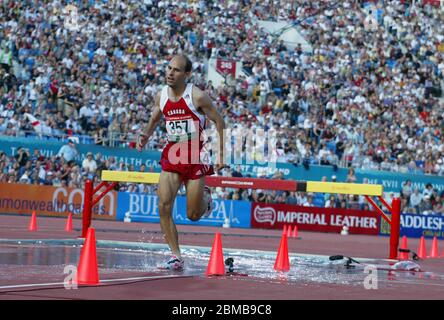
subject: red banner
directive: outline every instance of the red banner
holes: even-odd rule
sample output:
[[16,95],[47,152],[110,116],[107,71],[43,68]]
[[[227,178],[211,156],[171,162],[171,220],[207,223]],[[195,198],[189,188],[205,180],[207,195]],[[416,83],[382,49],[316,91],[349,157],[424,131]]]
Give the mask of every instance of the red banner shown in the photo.
[[331,208],[308,207],[280,204],[252,203],[251,224],[252,228],[281,229],[286,225],[297,225],[299,230],[338,233],[342,230],[343,226],[348,226],[350,234],[358,234],[379,235],[380,217],[377,212]]
[[236,74],[236,62],[235,60],[229,61],[230,60],[225,60],[217,59],[216,64],[216,71],[225,76],[231,74],[234,78]]

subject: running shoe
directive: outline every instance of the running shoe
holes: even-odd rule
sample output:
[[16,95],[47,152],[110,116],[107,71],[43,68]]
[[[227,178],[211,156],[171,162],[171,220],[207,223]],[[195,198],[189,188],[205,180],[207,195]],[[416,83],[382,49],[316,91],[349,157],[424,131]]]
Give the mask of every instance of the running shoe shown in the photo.
[[162,268],[163,269],[175,271],[183,271],[184,265],[184,260],[181,258],[176,257],[178,256],[173,255],[164,265]]

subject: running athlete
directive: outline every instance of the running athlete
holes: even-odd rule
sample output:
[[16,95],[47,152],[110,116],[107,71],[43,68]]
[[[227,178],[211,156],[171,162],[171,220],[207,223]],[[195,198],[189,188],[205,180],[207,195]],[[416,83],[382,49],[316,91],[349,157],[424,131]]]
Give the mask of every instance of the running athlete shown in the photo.
[[166,262],[165,269],[183,271],[184,261],[180,252],[177,229],[173,220],[172,213],[175,198],[182,183],[185,184],[187,201],[187,217],[193,221],[199,220],[202,216],[211,214],[212,202],[210,189],[205,186],[205,176],[214,174],[213,166],[203,163],[201,157],[205,153],[202,138],[206,116],[215,123],[219,137],[219,151],[215,169],[219,170],[225,167],[223,163],[223,131],[225,127],[225,123],[222,117],[213,106],[210,97],[203,91],[187,82],[191,74],[192,65],[190,60],[184,55],[176,55],[170,60],[166,74],[166,85],[157,93],[154,108],[149,122],[144,132],[140,134],[136,148],[141,151],[151,137],[163,114],[166,126],[168,142],[163,150],[160,162],[162,170],[160,176],[158,192],[159,201],[158,205],[161,229],[172,252],[172,257]]

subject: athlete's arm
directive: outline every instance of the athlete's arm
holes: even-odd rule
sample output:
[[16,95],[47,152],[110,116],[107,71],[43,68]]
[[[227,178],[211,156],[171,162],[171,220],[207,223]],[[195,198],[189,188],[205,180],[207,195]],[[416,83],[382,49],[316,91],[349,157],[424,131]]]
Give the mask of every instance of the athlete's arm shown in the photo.
[[219,170],[224,167],[224,129],[227,127],[223,118],[213,105],[211,99],[207,93],[195,87],[194,96],[194,100],[195,98],[197,108],[203,112],[209,119],[215,123],[219,138],[219,150],[218,159],[216,160],[218,165],[217,168]]
[[141,151],[148,141],[150,137],[153,133],[159,122],[161,118],[162,113],[160,109],[160,92],[158,92],[155,99],[155,103],[153,108],[149,122],[145,129],[141,133],[138,139],[136,150]]

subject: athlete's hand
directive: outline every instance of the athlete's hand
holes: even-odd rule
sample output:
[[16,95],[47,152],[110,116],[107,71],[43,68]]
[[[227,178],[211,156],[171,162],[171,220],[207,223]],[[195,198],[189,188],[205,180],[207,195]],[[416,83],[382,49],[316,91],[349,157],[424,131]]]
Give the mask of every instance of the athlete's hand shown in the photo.
[[147,143],[149,139],[149,137],[148,136],[144,134],[140,134],[138,138],[138,140],[136,146],[137,151],[141,152],[143,148]]

